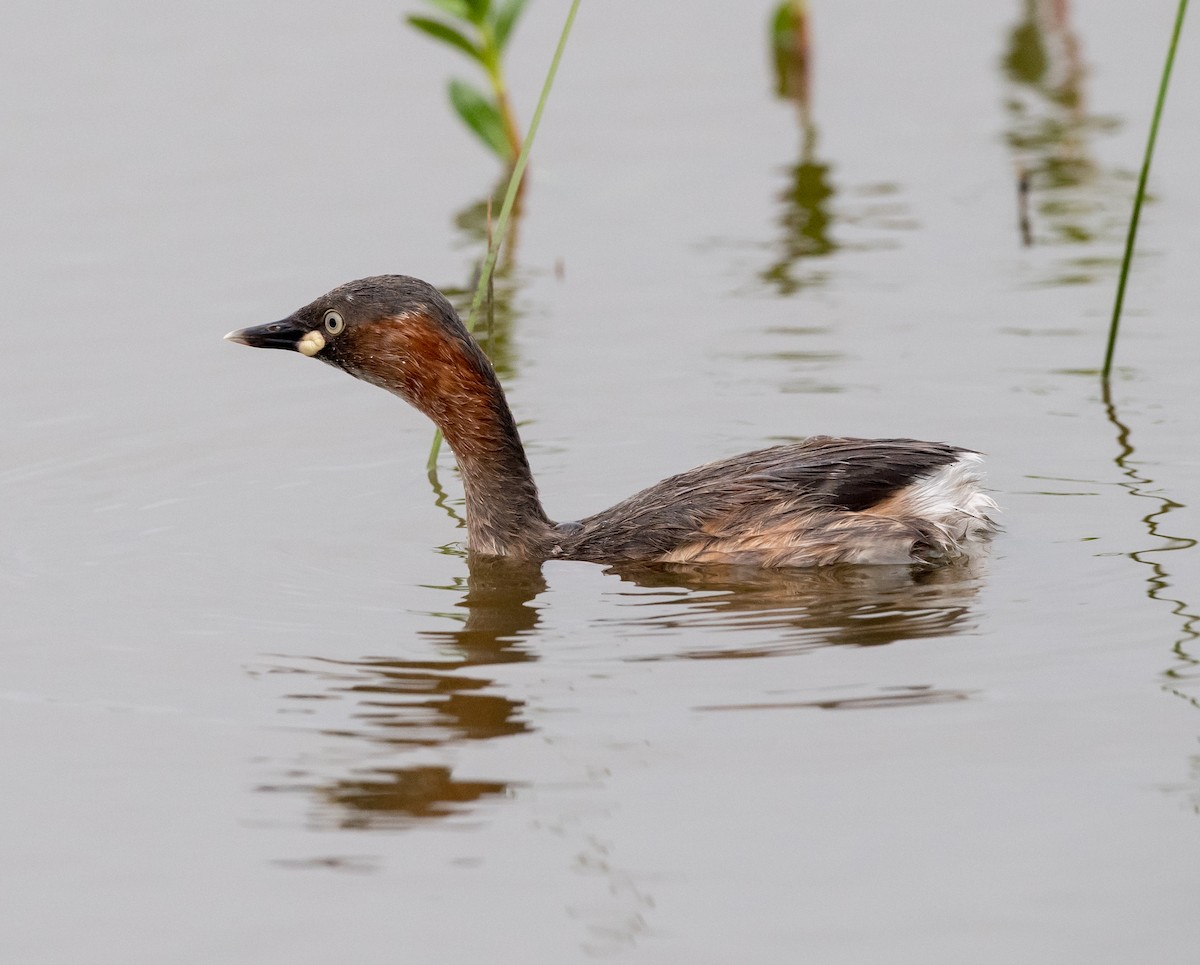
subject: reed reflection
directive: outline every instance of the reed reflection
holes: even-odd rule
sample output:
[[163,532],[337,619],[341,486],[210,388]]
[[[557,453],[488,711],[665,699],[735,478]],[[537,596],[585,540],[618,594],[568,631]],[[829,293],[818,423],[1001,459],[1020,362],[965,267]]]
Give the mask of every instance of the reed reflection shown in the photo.
[[[475,336],[488,355],[501,378],[508,379],[515,373],[515,360],[512,345],[512,326],[519,316],[515,306],[519,289],[516,270],[516,252],[523,205],[523,196],[529,180],[527,175],[511,212],[507,236],[494,269],[487,297],[476,321]],[[491,236],[492,224],[500,209],[507,183],[506,178],[496,184],[489,195],[470,203],[455,214],[454,221],[461,240],[460,247],[476,252],[486,252]],[[462,318],[466,319],[476,290],[483,259],[479,258],[475,263],[471,275],[464,286],[440,286],[442,290],[451,301]]]
[[[1200,542],[1195,538],[1168,534],[1163,524],[1172,511],[1184,508],[1183,504],[1165,495],[1152,479],[1145,475],[1134,460],[1135,451],[1130,427],[1122,420],[1108,381],[1102,380],[1102,399],[1106,416],[1116,433],[1117,453],[1113,460],[1125,481],[1119,484],[1132,495],[1148,502],[1149,511],[1141,518],[1148,534],[1156,545],[1126,553],[1130,559],[1146,568],[1146,595],[1157,603],[1167,606],[1178,622],[1177,633],[1171,645],[1173,664],[1162,672],[1164,690],[1200,710],[1200,697],[1195,690],[1200,677],[1200,613],[1188,603],[1171,575],[1166,554],[1193,550]],[[1193,810],[1200,815],[1200,756],[1195,756],[1189,761],[1193,784],[1186,789]]]
[[796,107],[801,135],[800,160],[788,169],[788,185],[780,192],[781,212],[778,222],[783,229],[778,259],[761,273],[762,279],[783,295],[790,295],[804,287],[822,280],[824,276],[816,272],[801,277],[796,270],[802,260],[826,256],[838,248],[830,234],[832,216],[828,206],[836,192],[831,180],[831,168],[816,157],[817,132],[811,109],[811,38],[807,4],[798,0],[787,0],[778,6],[773,16],[771,33],[776,97],[793,102]]
[[[1125,227],[1129,175],[1101,167],[1092,157],[1091,138],[1118,126],[1116,119],[1089,112],[1086,95],[1087,66],[1082,55],[1082,45],[1071,23],[1071,6],[1068,0],[1022,0],[1020,17],[1008,33],[1001,65],[1007,84],[1006,108],[1008,119],[1006,138],[1017,167],[1024,244],[1079,245],[1120,242]],[[1075,256],[1064,262],[1051,282],[1059,284],[1082,283],[1110,277],[1117,255]]]
[[850,243],[839,241],[833,234],[835,223],[868,228],[912,228],[906,207],[894,197],[898,189],[892,184],[871,185],[849,192],[854,201],[835,214],[834,201],[839,192],[834,182],[832,165],[818,156],[819,131],[815,122],[812,101],[813,38],[811,17],[806,0],[783,0],[772,13],[770,31],[775,96],[794,104],[800,133],[799,160],[786,168],[786,183],[777,196],[781,206],[778,221],[781,231],[776,259],[760,273],[760,279],[785,297],[828,280],[827,271],[817,268],[821,260],[843,248],[870,249],[889,246],[892,242],[877,235]]
[[[370,656],[356,661],[322,661],[316,673],[324,684],[323,693],[294,693],[293,699],[334,698],[351,703],[346,724],[326,734],[360,739],[395,753],[529,733],[531,727],[522,714],[523,702],[495,692],[495,679],[479,671],[488,666],[534,660],[524,641],[538,624],[538,611],[529,604],[547,587],[539,566],[478,557],[469,561],[469,576],[445,588],[462,596],[454,612],[438,615],[460,624],[457,629],[424,633],[437,644],[443,656],[419,661]],[[480,799],[508,794],[512,781],[461,780],[448,766],[420,764],[399,766],[390,764],[356,768],[345,776],[326,781],[267,786],[264,790],[305,792],[320,802],[314,821],[347,829],[402,828],[417,820],[459,815]]]
[[1171,647],[1176,663],[1164,673],[1169,691],[1200,708],[1200,697],[1186,689],[1200,681],[1200,657],[1194,653],[1200,643],[1200,614],[1183,598],[1169,572],[1164,554],[1193,550],[1200,542],[1195,538],[1168,534],[1162,526],[1171,512],[1185,508],[1183,504],[1165,495],[1155,482],[1143,473],[1134,460],[1135,451],[1130,428],[1121,418],[1107,381],[1102,383],[1102,398],[1107,418],[1116,433],[1117,453],[1113,461],[1126,481],[1119,484],[1135,497],[1148,501],[1149,512],[1141,518],[1149,537],[1157,541],[1156,545],[1126,554],[1130,559],[1148,568],[1146,579],[1147,597],[1167,606],[1179,621],[1178,634]]

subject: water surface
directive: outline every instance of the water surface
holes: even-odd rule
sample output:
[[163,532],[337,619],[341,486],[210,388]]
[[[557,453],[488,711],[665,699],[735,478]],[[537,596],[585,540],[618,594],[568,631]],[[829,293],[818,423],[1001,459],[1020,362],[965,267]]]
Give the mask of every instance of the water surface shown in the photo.
[[[515,244],[501,278],[496,353],[551,515],[574,519],[701,461],[816,432],[945,439],[985,450],[1007,530],[978,567],[764,574],[548,563],[538,568],[468,563],[461,551],[461,487],[447,457],[434,493],[422,471],[430,427],[396,400],[309,360],[223,344],[225,330],[278,318],[343,280],[399,270],[460,291],[468,284],[496,171],[443,105],[444,78],[467,67],[405,29],[389,4],[169,8],[116,0],[103,6],[10,4],[3,88],[6,332],[0,474],[0,712],[2,732],[0,959],[24,963],[524,961],[769,962],[1190,962],[1196,957],[1200,772],[1196,605],[1200,426],[1194,401],[1200,207],[1193,170],[1200,77],[1186,30],[1160,145],[1112,392],[1096,379],[1120,239],[1174,5],[1012,3],[812,6],[805,69],[770,54],[770,5],[585,5],[544,123]],[[513,43],[514,90],[526,119],[564,9],[536,2]],[[1017,206],[1019,179],[1029,182],[1027,245]]]

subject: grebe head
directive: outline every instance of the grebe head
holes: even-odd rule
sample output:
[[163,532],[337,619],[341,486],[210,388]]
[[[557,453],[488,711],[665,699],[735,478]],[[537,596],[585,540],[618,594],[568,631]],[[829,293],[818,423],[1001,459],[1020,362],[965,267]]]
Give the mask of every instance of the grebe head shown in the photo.
[[356,377],[396,393],[437,420],[444,415],[442,404],[465,392],[479,391],[494,382],[490,364],[463,326],[452,306],[436,288],[421,280],[405,275],[384,275],[357,280],[338,287],[280,321],[230,332],[224,338],[247,346],[291,350],[338,367]]
[[247,346],[292,350],[343,368],[366,353],[383,348],[407,329],[424,329],[430,334],[461,340],[466,334],[454,310],[442,294],[426,282],[404,275],[384,275],[357,280],[338,287],[280,321],[230,332],[224,338]]
[[496,556],[544,557],[554,534],[541,505],[519,434],[492,366],[443,295],[427,283],[406,275],[369,277],[340,286],[280,321],[228,333],[226,339],[254,347],[286,349],[313,357],[396,394],[430,417],[441,429],[458,459],[467,499],[468,548]]

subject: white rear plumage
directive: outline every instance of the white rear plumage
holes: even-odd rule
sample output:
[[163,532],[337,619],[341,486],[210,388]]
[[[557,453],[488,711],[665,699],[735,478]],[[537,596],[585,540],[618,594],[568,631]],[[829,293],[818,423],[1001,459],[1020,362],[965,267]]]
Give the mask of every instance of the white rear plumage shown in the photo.
[[957,460],[907,487],[895,502],[902,504],[904,514],[926,520],[936,526],[945,536],[948,543],[947,551],[969,554],[980,542],[993,534],[998,527],[991,516],[998,508],[995,500],[982,491],[982,455],[972,452],[961,453]]

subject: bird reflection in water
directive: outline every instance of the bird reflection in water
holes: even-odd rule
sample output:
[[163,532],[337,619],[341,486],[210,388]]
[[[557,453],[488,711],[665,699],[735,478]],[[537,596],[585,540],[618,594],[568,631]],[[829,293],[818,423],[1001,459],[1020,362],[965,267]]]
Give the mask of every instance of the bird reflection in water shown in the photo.
[[[356,661],[322,661],[319,676],[330,684],[325,694],[293,694],[293,698],[334,697],[355,702],[349,727],[325,731],[334,736],[354,737],[398,749],[432,748],[460,742],[492,739],[530,732],[529,724],[522,718],[522,703],[494,692],[494,679],[473,671],[488,666],[536,659],[522,643],[538,622],[538,611],[528,604],[547,586],[538,566],[499,559],[471,559],[468,577],[446,589],[463,594],[458,606],[466,612],[443,615],[462,624],[457,629],[424,634],[445,645],[446,658],[415,661],[373,656]],[[350,829],[402,828],[417,820],[453,816],[483,798],[506,795],[512,785],[508,781],[459,779],[443,765],[357,767],[350,775],[326,782],[273,785],[263,790],[312,792],[322,804],[315,821]]]
[[712,635],[708,646],[671,647],[634,659],[730,659],[785,655],[828,646],[877,646],[904,640],[953,636],[974,629],[972,606],[983,580],[981,559],[936,567],[896,566],[839,566],[775,571],[734,567],[624,566],[609,570],[641,588],[672,591],[667,593],[629,592],[629,602],[639,613],[622,623],[636,624],[638,632],[696,637],[688,632],[695,629],[731,631],[759,642],[720,646],[721,634]]
[[[828,646],[878,646],[903,640],[950,637],[973,629],[972,605],[982,581],[978,562],[936,567],[855,566],[784,570],[656,564],[615,566],[605,570],[629,586],[618,590],[622,614],[608,623],[623,660],[736,659],[777,656]],[[521,702],[496,691],[496,680],[481,671],[490,666],[537,660],[528,643],[540,620],[533,601],[548,587],[540,565],[474,556],[468,558],[468,576],[445,589],[460,594],[459,613],[443,615],[460,623],[457,629],[424,633],[443,646],[444,658],[418,661],[378,657],[349,662],[324,661],[319,672],[328,689],[322,695],[293,693],[295,699],[331,696],[354,702],[349,726],[325,733],[359,739],[404,752],[532,733]],[[263,790],[302,791],[319,801],[315,823],[347,829],[397,829],[418,821],[461,816],[486,799],[507,796],[521,781],[463,779],[442,764],[401,766],[361,766],[334,780],[271,786]],[[920,686],[874,694],[786,705],[836,709],[964,699],[968,694]],[[642,651],[647,637],[655,641],[656,653]],[[752,643],[722,646],[727,636]]]

